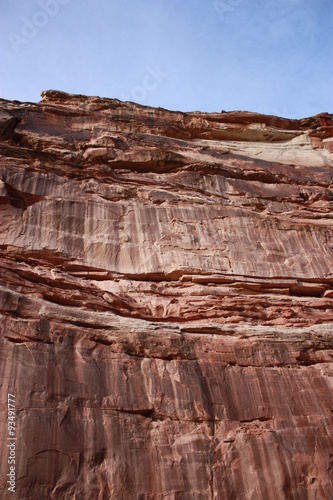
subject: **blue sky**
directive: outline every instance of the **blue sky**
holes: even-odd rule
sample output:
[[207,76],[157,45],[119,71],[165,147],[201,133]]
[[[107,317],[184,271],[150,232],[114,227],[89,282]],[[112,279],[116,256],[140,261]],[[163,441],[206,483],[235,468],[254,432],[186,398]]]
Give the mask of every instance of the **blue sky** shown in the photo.
[[333,0],[0,0],[0,97],[25,101],[38,101],[42,90],[57,89],[69,92],[118,98],[174,110],[195,111],[245,110],[296,118],[312,115],[324,111],[333,112]]

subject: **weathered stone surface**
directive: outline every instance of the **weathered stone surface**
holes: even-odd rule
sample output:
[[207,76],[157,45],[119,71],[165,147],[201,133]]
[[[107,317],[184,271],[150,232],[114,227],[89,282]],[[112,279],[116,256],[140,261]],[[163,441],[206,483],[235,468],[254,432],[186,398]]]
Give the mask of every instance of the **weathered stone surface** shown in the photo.
[[[173,112],[112,100],[47,91],[39,104],[0,101],[0,182],[1,440],[7,444],[7,392],[16,396],[16,496],[21,499],[240,499],[333,499],[333,240],[333,117],[325,113],[297,121],[245,112],[187,113]],[[1,499],[13,498],[8,489],[7,448],[1,457]]]

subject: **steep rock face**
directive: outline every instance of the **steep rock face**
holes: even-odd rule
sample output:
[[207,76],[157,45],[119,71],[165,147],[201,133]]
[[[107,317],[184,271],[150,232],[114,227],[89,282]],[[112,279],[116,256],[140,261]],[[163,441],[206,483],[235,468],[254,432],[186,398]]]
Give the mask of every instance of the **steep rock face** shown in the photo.
[[[14,395],[16,411],[15,488],[19,499],[239,499],[333,499],[333,239],[333,117],[325,113],[297,121],[245,112],[179,113],[105,99],[46,91],[40,104],[0,101],[0,182],[1,442],[11,443],[7,423],[7,393]],[[1,457],[1,499],[13,498],[8,488],[8,450]]]

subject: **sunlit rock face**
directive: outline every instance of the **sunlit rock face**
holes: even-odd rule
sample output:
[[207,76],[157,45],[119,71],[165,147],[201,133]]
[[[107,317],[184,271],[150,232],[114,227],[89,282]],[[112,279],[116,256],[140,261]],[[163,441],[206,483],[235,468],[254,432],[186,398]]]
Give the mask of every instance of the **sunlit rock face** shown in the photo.
[[[40,104],[0,101],[0,183],[1,441],[8,444],[7,393],[15,395],[16,419],[15,487],[17,499],[175,500],[190,499],[300,500],[333,498],[333,116],[325,113],[310,118],[292,120],[246,112],[194,113],[172,112],[119,101],[47,91]],[[1,460],[1,499],[10,499],[8,451],[4,445]]]

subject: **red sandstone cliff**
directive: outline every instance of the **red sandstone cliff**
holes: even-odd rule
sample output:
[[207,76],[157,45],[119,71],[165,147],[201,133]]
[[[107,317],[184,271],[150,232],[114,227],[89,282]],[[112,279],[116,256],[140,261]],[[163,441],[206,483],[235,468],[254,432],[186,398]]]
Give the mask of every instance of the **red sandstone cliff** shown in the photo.
[[[245,112],[199,113],[172,112],[118,101],[47,91],[39,104],[0,100],[0,181],[1,443],[9,443],[7,392],[15,396],[15,496],[20,499],[209,500],[333,499],[333,255],[333,116],[325,113],[298,121]],[[1,460],[1,499],[11,499],[7,481],[9,448],[4,445]]]

